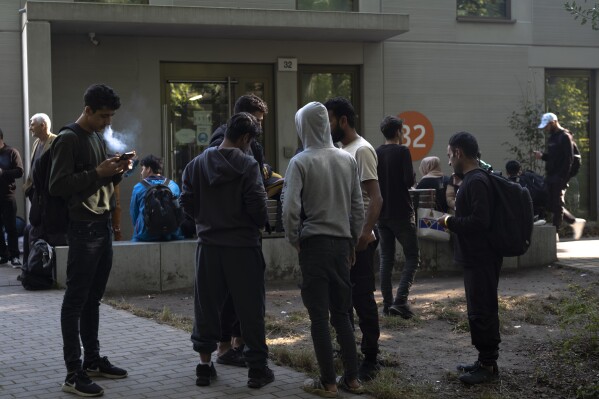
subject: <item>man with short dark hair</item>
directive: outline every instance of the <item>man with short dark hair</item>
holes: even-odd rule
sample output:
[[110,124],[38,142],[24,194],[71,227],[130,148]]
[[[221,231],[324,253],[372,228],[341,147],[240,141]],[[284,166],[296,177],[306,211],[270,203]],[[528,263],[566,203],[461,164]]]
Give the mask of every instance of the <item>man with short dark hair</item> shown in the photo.
[[173,231],[169,231],[156,234],[150,232],[145,224],[144,210],[146,205],[146,194],[151,186],[158,185],[166,185],[170,190],[174,198],[179,198],[180,194],[180,189],[176,182],[167,178],[162,175],[163,163],[162,159],[151,154],[140,160],[142,182],[136,184],[133,189],[130,205],[130,214],[134,229],[132,241],[160,241],[179,240],[184,238],[179,227]]
[[[351,154],[356,160],[360,179],[365,212],[365,221],[356,246],[356,260],[350,272],[353,306],[359,319],[359,326],[362,332],[361,350],[364,355],[364,359],[359,368],[359,378],[364,381],[373,379],[379,370],[378,359],[378,343],[380,332],[377,303],[374,298],[375,285],[374,264],[374,253],[378,243],[378,234],[376,230],[376,225],[383,202],[380,191],[377,172],[377,155],[372,145],[358,134],[355,128],[356,114],[352,104],[346,98],[338,97],[327,100],[324,105],[328,110],[332,141],[341,143],[341,148]],[[350,314],[353,320],[353,308]]]
[[455,216],[445,214],[439,220],[440,225],[447,227],[457,235],[454,245],[454,260],[457,265],[463,267],[468,318],[472,342],[479,352],[478,360],[471,364],[460,364],[457,369],[464,373],[458,378],[466,384],[476,384],[492,381],[498,378],[498,370],[497,363],[500,340],[497,290],[503,258],[492,249],[489,237],[492,220],[492,211],[495,206],[495,196],[490,178],[484,170],[479,167],[480,154],[478,144],[474,136],[466,132],[458,132],[450,138],[447,153],[449,164],[462,181],[456,197],[456,207]]
[[4,264],[10,261],[11,265],[16,268],[20,268],[22,264],[19,258],[20,252],[18,245],[18,234],[16,224],[17,207],[15,195],[16,184],[15,180],[23,176],[23,166],[20,154],[16,149],[8,145],[4,141],[4,134],[0,128],[0,218],[7,234],[8,247],[3,234],[0,238],[0,264]]
[[574,233],[574,239],[578,240],[582,235],[586,220],[581,218],[577,218],[566,209],[564,198],[570,176],[570,169],[573,162],[573,146],[571,133],[560,125],[557,116],[552,113],[545,113],[542,117],[538,128],[543,129],[546,134],[550,134],[547,140],[547,149],[545,152],[539,151],[533,151],[535,158],[545,161],[545,168],[546,172],[545,181],[545,185],[547,193],[547,209],[553,213],[553,225],[559,230],[562,220],[569,224],[572,228]]
[[[376,150],[378,158],[377,170],[383,203],[378,223],[381,244],[380,251],[380,282],[383,299],[383,315],[393,315],[408,319],[414,316],[408,302],[408,297],[415,275],[420,263],[420,255],[416,229],[416,218],[409,190],[415,182],[411,156],[409,149],[401,144],[403,123],[401,119],[391,116],[386,116],[381,123],[380,129],[385,138],[385,144],[380,146]],[[393,294],[391,277],[395,260],[395,239],[401,244],[405,260],[395,298]]]
[[180,201],[185,212],[194,218],[198,237],[198,246],[196,254],[196,268],[194,306],[195,315],[192,335],[193,349],[200,354],[200,361],[196,368],[196,386],[208,386],[216,375],[216,370],[210,359],[221,337],[220,312],[228,292],[238,315],[245,344],[243,356],[249,368],[247,385],[251,388],[260,388],[274,380],[274,374],[267,364],[268,350],[265,338],[265,295],[264,276],[265,264],[260,245],[261,231],[267,221],[266,195],[256,160],[245,153],[262,130],[256,118],[248,113],[242,112],[233,116],[227,124],[224,141],[217,147],[210,147],[191,161],[186,167],[183,174],[183,190]]
[[[99,308],[111,270],[113,257],[111,213],[114,186],[121,181],[123,172],[131,167],[131,161],[121,160],[117,157],[107,158],[105,144],[99,133],[111,124],[115,111],[120,108],[120,99],[113,89],[103,84],[94,84],[87,89],[84,95],[84,110],[75,123],[61,131],[52,146],[52,163],[49,186],[50,194],[68,199],[69,212],[68,239],[69,245],[66,288],[61,311],[61,322],[64,358],[68,374],[61,390],[83,396],[102,396],[103,388],[93,382],[88,376],[99,376],[116,379],[127,377],[127,371],[112,365],[106,357],[101,357],[98,337],[99,321]],[[82,364],[81,359],[81,344],[84,350]]]

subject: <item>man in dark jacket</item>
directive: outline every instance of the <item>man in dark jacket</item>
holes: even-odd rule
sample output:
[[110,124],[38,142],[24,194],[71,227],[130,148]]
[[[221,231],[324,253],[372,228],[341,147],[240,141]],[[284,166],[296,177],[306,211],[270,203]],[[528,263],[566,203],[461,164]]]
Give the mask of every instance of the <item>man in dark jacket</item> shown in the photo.
[[228,123],[224,141],[217,147],[208,148],[187,165],[183,174],[183,189],[180,200],[185,212],[194,218],[198,237],[194,303],[195,318],[192,335],[193,349],[200,354],[200,361],[196,368],[196,385],[207,386],[216,375],[216,371],[210,359],[221,337],[220,319],[219,314],[228,292],[231,297],[239,318],[245,344],[243,355],[249,368],[247,385],[251,388],[259,388],[275,380],[274,375],[267,365],[268,349],[266,344],[264,316],[265,298],[264,274],[265,264],[260,245],[260,230],[267,222],[266,196],[257,161],[245,152],[262,130],[255,117],[248,113],[240,113],[234,115]]
[[0,216],[8,238],[8,249],[4,239],[3,234],[0,238],[0,264],[4,264],[10,261],[13,267],[19,268],[22,265],[19,259],[20,253],[18,246],[18,236],[16,222],[17,206],[15,196],[15,191],[16,187],[15,180],[23,176],[23,166],[20,154],[15,148],[11,147],[4,143],[4,136],[2,130],[0,130]]
[[573,152],[572,139],[570,133],[559,124],[557,116],[552,113],[547,113],[542,116],[541,122],[537,128],[543,129],[546,134],[550,134],[547,140],[547,150],[544,152],[538,151],[534,151],[535,158],[544,160],[546,173],[545,180],[545,185],[547,192],[547,209],[553,213],[553,224],[558,230],[561,225],[562,220],[566,221],[572,228],[574,232],[574,239],[579,239],[582,235],[586,219],[576,218],[565,208],[564,198],[570,176],[570,170],[573,160]]
[[477,361],[472,364],[458,365],[458,370],[464,373],[458,378],[463,382],[469,384],[478,384],[498,379],[497,361],[500,340],[497,291],[500,271],[503,258],[492,249],[488,238],[492,221],[492,209],[494,209],[494,194],[490,179],[486,172],[479,167],[480,154],[477,141],[469,132],[458,132],[450,138],[447,152],[449,163],[456,175],[463,179],[456,197],[456,216],[444,215],[438,222],[446,226],[457,235],[454,245],[454,262],[463,268],[468,317],[472,342],[479,353]]

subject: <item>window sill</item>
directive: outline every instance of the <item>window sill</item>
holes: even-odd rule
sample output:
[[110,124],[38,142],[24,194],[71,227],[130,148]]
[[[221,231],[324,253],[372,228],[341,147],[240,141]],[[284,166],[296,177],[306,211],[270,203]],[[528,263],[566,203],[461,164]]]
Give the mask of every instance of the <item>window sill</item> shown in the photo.
[[485,23],[508,24],[514,24],[518,21],[517,20],[513,19],[491,18],[483,17],[473,17],[459,16],[455,18],[459,22]]

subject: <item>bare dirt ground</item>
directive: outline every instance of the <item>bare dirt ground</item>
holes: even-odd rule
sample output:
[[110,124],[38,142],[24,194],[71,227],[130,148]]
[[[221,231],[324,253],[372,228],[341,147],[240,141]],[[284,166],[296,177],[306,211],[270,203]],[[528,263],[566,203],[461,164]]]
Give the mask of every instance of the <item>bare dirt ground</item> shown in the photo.
[[[599,359],[595,357],[580,364],[559,350],[567,333],[558,324],[559,305],[564,299],[574,296],[572,286],[580,287],[592,293],[594,299],[599,298],[599,275],[554,266],[502,274],[499,286],[502,339],[499,362],[500,382],[471,388],[463,385],[457,379],[456,363],[476,361],[476,350],[471,346],[466,314],[462,276],[430,276],[418,275],[410,296],[413,309],[418,316],[409,322],[395,317],[381,317],[381,359],[385,368],[394,371],[391,375],[397,386],[391,389],[400,395],[373,390],[373,396],[381,398],[530,398],[599,398]],[[266,305],[269,346],[276,357],[277,350],[312,352],[307,314],[303,306],[297,284],[276,284],[268,282],[267,286]],[[187,291],[109,299],[126,302],[139,308],[160,312],[166,308],[175,314],[193,319],[193,291]],[[589,393],[580,395],[580,385],[591,386]],[[377,292],[377,303],[381,302],[380,292]],[[358,342],[360,333],[358,328],[356,334]]]

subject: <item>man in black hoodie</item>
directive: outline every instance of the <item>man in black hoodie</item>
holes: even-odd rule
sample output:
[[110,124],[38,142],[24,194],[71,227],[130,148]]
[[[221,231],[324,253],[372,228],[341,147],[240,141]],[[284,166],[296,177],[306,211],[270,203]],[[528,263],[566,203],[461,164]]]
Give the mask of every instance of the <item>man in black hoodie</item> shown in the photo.
[[245,344],[243,355],[249,368],[247,385],[251,388],[260,388],[274,380],[274,375],[267,365],[268,350],[265,338],[264,312],[265,300],[264,272],[265,264],[260,245],[260,229],[265,226],[267,219],[266,195],[257,161],[245,152],[262,131],[260,125],[253,115],[243,112],[233,116],[228,122],[224,141],[217,147],[210,147],[189,163],[183,172],[183,189],[180,200],[185,212],[194,218],[198,237],[194,303],[195,316],[192,335],[193,349],[200,354],[200,361],[196,368],[196,386],[207,386],[216,375],[216,371],[210,359],[221,337],[220,311],[229,292],[239,318]]

